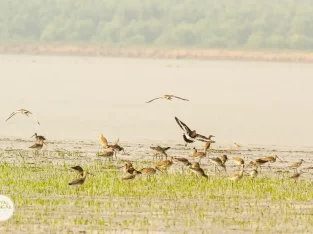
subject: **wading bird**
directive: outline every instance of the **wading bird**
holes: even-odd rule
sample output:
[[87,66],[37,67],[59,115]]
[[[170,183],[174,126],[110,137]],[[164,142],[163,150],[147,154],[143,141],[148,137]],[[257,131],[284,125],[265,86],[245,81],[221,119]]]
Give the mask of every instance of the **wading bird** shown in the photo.
[[226,168],[225,164],[223,164],[221,159],[219,158],[209,158],[209,160],[214,166],[215,171],[214,169],[215,173],[216,172],[216,168],[219,172],[220,170],[218,168],[219,167],[225,168],[224,169],[226,173]]
[[103,149],[103,151],[99,153],[98,152],[98,156],[108,159],[113,159],[114,155],[116,160],[117,158],[116,153],[114,149],[110,148],[107,149]]
[[175,160],[182,163],[184,166],[191,166],[191,164],[188,159],[184,158],[176,157],[174,157],[174,161]]
[[184,131],[183,136],[184,139],[186,143],[192,143],[196,140],[204,142],[208,142],[213,143],[216,141],[211,140],[212,135],[211,135],[208,137],[206,137],[197,133],[196,134],[196,130],[192,130],[192,132],[190,129],[186,124],[181,121],[176,117],[175,118],[175,119],[178,124],[183,131]]
[[164,147],[158,146],[154,147],[152,146],[149,148],[153,150],[153,158],[156,158],[157,160],[157,156],[160,155],[164,155],[166,158],[167,160],[167,156],[168,156],[166,152],[166,151],[170,149],[172,147]]
[[278,159],[282,160],[276,155],[272,156],[270,156],[262,158],[261,159],[268,162],[269,164],[268,165],[271,171],[271,169],[270,164],[276,162],[276,159]]
[[125,163],[124,172],[129,174],[133,174],[134,171],[138,172],[137,173],[137,174],[141,174],[141,172],[136,170],[135,168],[134,170],[132,163],[128,161]]
[[226,156],[225,154],[220,157],[220,158],[222,162],[222,164],[224,164],[225,166],[225,164],[228,160],[227,154]]
[[88,172],[88,171],[83,170],[80,166],[75,166],[77,167],[71,167],[74,169],[78,171],[81,176],[81,178],[79,178],[69,183],[68,184],[68,185],[73,186],[77,186],[76,192],[78,196],[78,187],[79,187],[84,184],[85,181],[88,174],[93,175],[93,174]]
[[243,169],[242,169],[238,172],[240,173],[234,174],[229,176],[228,179],[236,182],[240,180],[243,176]]
[[164,169],[166,170],[171,167],[172,163],[173,165],[173,160],[172,162],[173,158],[171,157],[169,157],[169,160],[165,160],[160,162],[155,163],[155,169],[160,170],[158,171],[164,172],[160,169]]
[[268,162],[269,161],[266,161],[261,159],[257,159],[253,161],[250,161],[250,162],[247,167],[247,168],[251,166],[254,166],[256,169],[259,168],[261,169],[261,165],[262,165]]
[[111,145],[107,144],[104,148],[107,148],[105,149],[110,148],[114,150],[115,151],[119,151],[117,152],[123,151],[124,155],[125,153],[125,152],[124,148],[119,145],[118,146],[119,139],[120,138],[118,138],[115,143]]
[[39,135],[38,136],[36,132],[31,138],[35,136],[37,142],[38,141],[39,142],[40,141],[44,141],[47,139],[43,136]]
[[202,151],[198,152],[196,148],[194,146],[193,151],[192,158],[195,159],[199,159],[198,163],[199,162],[201,162],[201,159],[206,156],[206,152],[200,152]]
[[70,167],[75,170],[82,176],[83,176],[83,172],[84,172],[83,168],[79,166],[73,166],[75,167]]
[[297,171],[297,169],[303,164],[301,163],[305,161],[302,159],[301,158],[300,162],[293,163],[292,165],[288,166],[290,168],[295,170],[296,173]]
[[180,99],[181,100],[188,101],[190,100],[186,99],[173,95],[169,95],[168,94],[164,95],[162,97],[158,97],[151,100],[145,103],[149,103],[155,100],[160,99],[172,100],[174,98]]
[[6,120],[6,121],[13,117],[15,115],[19,113],[22,114],[26,115],[28,118],[30,114],[35,120],[38,124],[39,126],[40,124],[33,114],[29,111],[25,109],[21,109],[16,111],[15,111],[11,113],[11,114]]
[[138,173],[138,171],[134,170],[133,173],[122,178],[122,180],[130,181],[134,180],[136,176]]
[[141,168],[143,169],[139,170],[140,171],[142,175],[149,175],[147,176],[151,175],[154,175],[156,173],[156,169],[152,168]]
[[302,173],[304,173],[304,172],[300,170],[299,174],[298,172],[296,172],[291,176],[289,178],[295,181],[293,182],[296,183],[296,182],[299,178]]
[[208,177],[204,172],[204,171],[200,166],[198,162],[194,162],[196,163],[193,163],[190,167],[191,172],[195,173],[199,179],[202,176],[206,178],[207,180],[208,178]]
[[239,166],[239,170],[241,166],[243,169],[244,167],[244,160],[242,158],[238,157],[234,157],[232,158],[235,163]]
[[42,141],[40,141],[38,142],[33,145],[28,148],[30,148],[38,150],[42,149],[44,142]]

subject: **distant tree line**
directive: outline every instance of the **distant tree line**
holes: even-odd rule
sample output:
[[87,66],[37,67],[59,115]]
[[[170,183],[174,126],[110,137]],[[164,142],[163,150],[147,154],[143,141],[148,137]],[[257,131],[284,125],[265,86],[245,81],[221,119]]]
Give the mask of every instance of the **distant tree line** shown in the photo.
[[226,48],[236,49],[240,48],[255,49],[280,49],[313,50],[313,2],[309,0],[262,0],[258,1],[246,0],[100,0],[0,0],[0,42],[18,41],[63,42],[69,43],[80,42],[111,44],[134,46],[188,47],[199,48]]

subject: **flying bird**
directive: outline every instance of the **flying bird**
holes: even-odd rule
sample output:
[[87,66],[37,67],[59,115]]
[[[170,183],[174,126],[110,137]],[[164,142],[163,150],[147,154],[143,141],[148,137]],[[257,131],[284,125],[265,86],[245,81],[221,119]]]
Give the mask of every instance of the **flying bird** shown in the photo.
[[180,99],[181,100],[188,101],[190,100],[186,99],[173,95],[169,95],[168,94],[164,95],[165,96],[155,98],[145,103],[149,103],[153,101],[158,99],[162,99],[163,97],[163,99],[172,100],[174,98]]
[[175,118],[175,119],[178,124],[184,132],[183,134],[183,138],[186,143],[192,143],[196,140],[204,142],[208,142],[213,143],[216,141],[211,140],[211,137],[215,137],[211,135],[208,137],[206,137],[197,133],[196,134],[196,130],[192,130],[192,132],[190,129],[186,124],[181,121],[176,117]]
[[24,109],[19,109],[21,110],[14,111],[6,120],[6,121],[13,117],[15,115],[19,113],[26,115],[28,118],[29,116],[30,114],[35,120],[38,124],[39,126],[40,124],[38,120],[37,120],[33,114],[29,111]]

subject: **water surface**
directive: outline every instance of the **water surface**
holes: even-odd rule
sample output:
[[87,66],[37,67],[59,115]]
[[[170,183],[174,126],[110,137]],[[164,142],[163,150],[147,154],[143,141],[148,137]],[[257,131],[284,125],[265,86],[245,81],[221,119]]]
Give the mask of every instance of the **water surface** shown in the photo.
[[[205,135],[214,134],[218,145],[238,142],[244,145],[254,144],[263,145],[311,146],[313,110],[312,76],[313,68],[312,64],[248,62],[214,61],[170,60],[112,58],[86,57],[30,56],[0,55],[1,105],[0,138],[9,136],[27,138],[37,131],[52,140],[63,139],[97,140],[98,133],[103,133],[112,142],[118,137],[126,142],[151,141],[159,141],[182,142],[181,131],[174,119],[175,115],[192,128]],[[34,113],[41,123],[40,127],[30,118],[16,116],[7,122],[4,121],[12,111],[21,108],[28,109]],[[149,104],[144,102],[167,93],[190,98],[190,102],[158,100]]]

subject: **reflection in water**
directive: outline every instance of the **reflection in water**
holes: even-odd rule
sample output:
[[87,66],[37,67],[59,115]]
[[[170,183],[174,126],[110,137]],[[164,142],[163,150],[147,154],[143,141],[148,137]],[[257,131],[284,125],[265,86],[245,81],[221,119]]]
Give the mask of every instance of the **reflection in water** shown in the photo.
[[[182,142],[182,134],[174,119],[174,115],[188,123],[191,128],[207,135],[215,135],[217,144],[231,144],[235,142],[242,144],[301,145],[310,145],[312,137],[313,102],[312,84],[313,65],[309,64],[215,61],[170,60],[78,57],[22,56],[0,55],[1,66],[0,75],[2,83],[1,96],[2,121],[0,121],[1,137],[13,136],[27,138],[36,132],[45,135],[49,139],[76,139],[97,140],[97,136],[102,133],[112,141],[119,136],[122,141],[134,141],[157,140]],[[24,116],[18,116],[5,123],[5,118],[15,110],[22,108],[32,110],[40,122],[40,126]],[[168,101],[163,99],[147,104],[146,101],[164,94],[172,94],[187,98],[190,102],[175,100]]]

